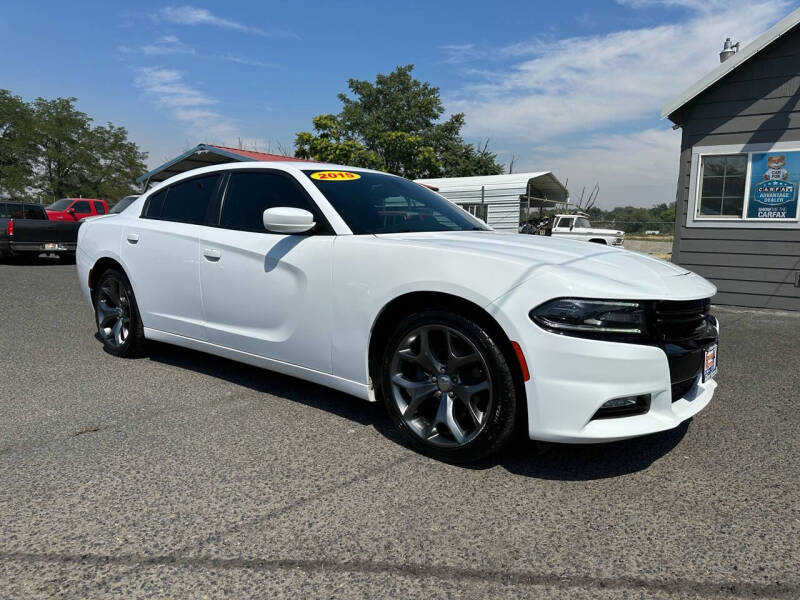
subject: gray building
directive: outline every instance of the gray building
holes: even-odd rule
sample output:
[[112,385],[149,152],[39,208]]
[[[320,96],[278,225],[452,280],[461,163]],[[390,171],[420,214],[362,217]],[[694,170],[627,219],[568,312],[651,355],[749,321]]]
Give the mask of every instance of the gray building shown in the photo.
[[800,310],[800,223],[798,212],[798,188],[800,184],[800,8],[739,52],[726,43],[719,66],[665,106],[661,113],[683,129],[678,180],[675,237],[672,260],[710,279],[719,290],[714,303],[754,307]]

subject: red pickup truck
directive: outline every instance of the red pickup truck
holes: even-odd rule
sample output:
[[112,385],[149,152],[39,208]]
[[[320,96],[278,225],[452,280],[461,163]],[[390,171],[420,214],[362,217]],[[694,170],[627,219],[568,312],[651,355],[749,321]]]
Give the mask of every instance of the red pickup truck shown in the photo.
[[109,212],[107,201],[98,199],[64,198],[57,201],[46,208],[49,220],[58,221],[78,221],[88,217],[107,214]]

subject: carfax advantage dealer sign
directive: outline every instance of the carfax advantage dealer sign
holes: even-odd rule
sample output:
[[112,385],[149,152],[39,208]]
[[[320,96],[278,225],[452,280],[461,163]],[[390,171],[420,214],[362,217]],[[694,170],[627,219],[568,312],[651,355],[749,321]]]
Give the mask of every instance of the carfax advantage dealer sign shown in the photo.
[[755,153],[751,154],[751,182],[748,200],[747,219],[796,219],[798,212],[798,183],[800,183],[800,152],[785,152]]

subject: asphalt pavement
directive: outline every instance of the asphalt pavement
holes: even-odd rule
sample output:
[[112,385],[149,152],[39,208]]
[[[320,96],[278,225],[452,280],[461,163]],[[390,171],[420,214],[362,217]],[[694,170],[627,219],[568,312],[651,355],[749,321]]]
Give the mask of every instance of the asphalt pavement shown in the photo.
[[74,266],[44,259],[31,264],[0,264],[0,598],[221,598],[522,598],[709,598],[800,598],[800,314],[718,309],[722,329],[718,391],[709,407],[684,426],[664,434],[606,445],[570,446],[518,441],[494,461],[468,468],[442,464],[413,453],[395,438],[383,408],[313,384],[187,350],[152,343],[147,357],[128,361],[108,355],[94,337],[92,313],[80,295]]

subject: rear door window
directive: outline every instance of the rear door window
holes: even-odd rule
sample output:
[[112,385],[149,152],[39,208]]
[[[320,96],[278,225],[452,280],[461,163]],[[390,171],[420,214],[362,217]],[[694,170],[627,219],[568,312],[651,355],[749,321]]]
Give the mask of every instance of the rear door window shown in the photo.
[[105,214],[105,209],[102,203],[100,202],[93,202],[94,207],[96,214],[100,215]]
[[199,177],[176,184],[170,187],[161,210],[160,219],[195,224],[204,224],[210,203],[216,194],[219,175],[214,174],[209,176]]
[[16,219],[24,219],[24,211],[22,203],[18,203],[8,202],[7,207],[8,217]]
[[167,189],[163,189],[157,193],[150,196],[147,200],[144,208],[142,214],[143,217],[156,219],[160,218],[162,207],[167,194]]
[[76,214],[91,214],[91,209],[90,205],[88,201],[78,201],[73,204],[72,208],[74,208]]
[[291,176],[273,172],[232,172],[224,197],[219,225],[225,228],[246,231],[266,233],[263,223],[263,213],[266,209],[278,207],[300,208],[311,212],[317,225],[316,232],[327,231],[327,224],[317,206]]
[[43,207],[35,205],[25,205],[24,209],[25,219],[44,220],[48,219]]
[[9,212],[8,211],[7,204],[4,202],[0,202],[0,218],[10,218]]

